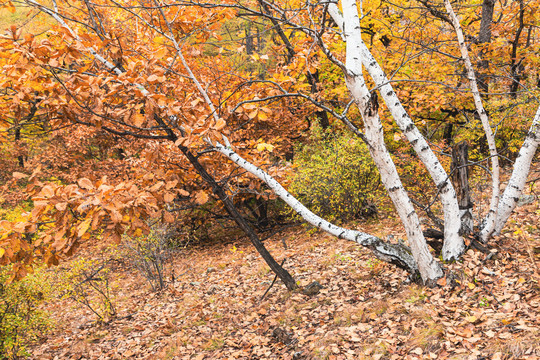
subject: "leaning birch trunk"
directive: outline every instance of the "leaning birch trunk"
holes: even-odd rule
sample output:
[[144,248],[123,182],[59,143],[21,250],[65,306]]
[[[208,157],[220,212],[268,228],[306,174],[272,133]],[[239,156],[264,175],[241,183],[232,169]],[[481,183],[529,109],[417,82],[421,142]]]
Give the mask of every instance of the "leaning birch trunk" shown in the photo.
[[364,121],[365,133],[372,158],[380,173],[381,180],[393,202],[403,224],[405,228],[411,249],[421,275],[424,282],[436,280],[443,275],[442,270],[431,254],[423,235],[417,214],[402,184],[398,173],[387,149],[384,142],[383,129],[378,113],[377,93],[370,94],[362,73],[362,62],[359,50],[362,43],[358,11],[355,0],[343,0],[344,16],[344,36],[346,40],[346,80],[347,86],[360,110]]
[[486,137],[489,149],[489,153],[491,158],[492,176],[492,193],[489,211],[483,222],[483,227],[480,232],[480,239],[485,242],[494,230],[500,193],[500,169],[497,149],[494,136],[487,113],[484,108],[478,87],[476,77],[468,51],[460,24],[458,18],[454,12],[449,0],[444,0],[445,6],[451,20],[456,33],[462,58],[465,64],[467,71],[468,78],[476,109],[481,121]]
[[532,160],[540,143],[540,107],[539,105],[534,119],[527,136],[523,144],[515,161],[513,171],[510,179],[500,200],[497,212],[496,224],[494,230],[495,234],[500,234],[501,231],[512,212],[516,206],[520,195],[521,195],[529,173]]
[[381,239],[369,234],[359,231],[344,228],[333,224],[323,219],[312,212],[301,203],[270,175],[266,172],[258,167],[250,163],[241,157],[229,147],[227,147],[218,142],[211,143],[216,150],[244,169],[266,183],[272,190],[272,191],[284,201],[308,223],[330,234],[342,239],[350,240],[370,249],[377,258],[386,261],[406,270],[414,276],[418,275],[418,267],[416,262],[409,249],[403,245],[386,243]]
[[[460,213],[455,191],[449,178],[442,165],[402,105],[386,75],[361,38],[356,46],[356,56],[360,58],[381,94],[395,121],[405,135],[437,186],[443,207],[445,224],[444,229],[444,243],[442,253],[444,260],[450,260],[459,258],[465,249],[465,245],[459,231],[461,226]],[[344,13],[343,18],[335,3],[329,5],[329,12],[342,31],[350,10],[343,2]],[[356,30],[360,34],[359,24]]]

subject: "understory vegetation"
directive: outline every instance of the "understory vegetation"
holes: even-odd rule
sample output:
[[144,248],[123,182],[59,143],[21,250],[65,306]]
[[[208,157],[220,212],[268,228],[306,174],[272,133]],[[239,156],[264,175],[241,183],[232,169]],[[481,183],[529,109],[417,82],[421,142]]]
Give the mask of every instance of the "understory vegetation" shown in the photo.
[[354,1],[303,2],[296,0],[149,1],[75,0],[0,0],[0,360],[41,359],[262,359],[317,360],[374,359],[535,359],[540,357],[540,167],[538,149],[540,142],[540,0]]

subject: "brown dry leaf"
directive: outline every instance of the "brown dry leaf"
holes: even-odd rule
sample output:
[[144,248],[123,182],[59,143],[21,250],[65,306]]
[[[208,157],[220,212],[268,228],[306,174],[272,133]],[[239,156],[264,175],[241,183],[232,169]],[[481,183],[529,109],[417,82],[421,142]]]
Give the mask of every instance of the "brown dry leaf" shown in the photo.
[[203,191],[198,191],[195,196],[195,201],[197,204],[202,205],[206,203],[209,199],[209,197],[207,193]]

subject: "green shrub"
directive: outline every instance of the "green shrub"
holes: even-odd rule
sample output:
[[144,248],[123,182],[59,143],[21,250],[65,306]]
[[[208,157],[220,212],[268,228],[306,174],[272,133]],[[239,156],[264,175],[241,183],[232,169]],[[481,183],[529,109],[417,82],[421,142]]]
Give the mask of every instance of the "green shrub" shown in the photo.
[[33,274],[27,275],[24,279],[14,282],[8,282],[10,268],[7,266],[0,266],[0,359],[15,359],[30,355],[27,351],[27,346],[41,337],[53,326],[47,312],[39,307],[51,297],[53,287],[50,279],[44,271],[38,270]]
[[315,129],[308,143],[301,148],[295,155],[294,162],[295,174],[289,189],[298,199],[315,213],[332,220],[339,220],[343,221],[366,218],[377,214],[377,202],[385,197],[384,189],[380,182],[380,176],[371,158],[366,145],[359,139],[347,134],[337,135],[326,133],[319,129]]

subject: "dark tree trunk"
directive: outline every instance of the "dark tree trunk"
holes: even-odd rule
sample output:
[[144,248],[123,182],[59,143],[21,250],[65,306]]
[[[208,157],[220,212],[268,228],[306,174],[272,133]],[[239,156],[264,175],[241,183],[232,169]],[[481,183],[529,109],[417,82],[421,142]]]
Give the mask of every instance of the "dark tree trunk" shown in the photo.
[[[319,75],[318,69],[313,73],[308,70],[307,74],[307,78],[309,83],[311,86],[311,93],[315,95],[318,91]],[[316,111],[315,114],[321,127],[326,130],[329,126],[329,119],[328,115],[326,111],[322,110],[323,111]]]
[[294,48],[287,37],[279,23],[272,15],[271,9],[267,3],[263,1],[259,0],[259,3],[263,10],[266,15],[270,15],[269,19],[273,26],[273,28],[285,46],[287,50],[287,55],[286,64],[290,63],[295,54]]
[[[16,146],[19,150],[19,152],[21,151],[20,146],[21,135],[21,131],[20,127],[17,127],[14,132],[14,138]],[[18,154],[17,157],[19,166],[22,168],[24,168],[24,155],[22,154]]]
[[[478,43],[489,43],[491,40],[491,27],[493,22],[494,8],[495,4],[495,0],[484,0],[482,6],[482,11],[480,28],[478,36]],[[478,78],[478,84],[480,91],[485,92],[489,92],[489,82],[488,78],[485,73],[488,69],[489,65],[488,61],[484,59],[485,55],[483,52],[480,55],[479,70],[477,78]]]
[[[247,235],[256,249],[271,269],[284,283],[288,290],[294,290],[298,288],[296,282],[289,272],[282,267],[272,256],[268,251],[255,232],[238,211],[236,207],[221,185],[217,183],[213,176],[209,174],[199,161],[197,157],[192,154],[187,147],[180,145],[178,147],[201,177],[212,189],[214,193],[223,203],[227,212]],[[178,138],[176,134],[165,123],[159,116],[154,115],[154,119],[162,126],[168,137],[172,142],[176,142]]]
[[194,155],[184,146],[179,146],[179,148],[206,183],[210,185],[214,193],[222,201],[225,206],[226,210],[239,226],[247,235],[259,253],[272,270],[284,283],[288,290],[294,290],[298,287],[294,279],[287,270],[284,269],[270,254],[253,229],[242,216],[238,211],[231,199],[227,195],[222,186],[218,184],[215,180],[206,170]]
[[452,180],[457,193],[459,206],[461,214],[461,230],[462,235],[472,233],[473,229],[473,222],[472,213],[473,203],[471,199],[469,183],[468,160],[468,146],[467,142],[463,141],[454,146],[452,152],[452,163],[451,168]]
[[251,34],[251,28],[250,26],[245,29],[245,37],[246,53],[249,55],[253,54],[254,46],[253,41],[253,37]]
[[524,26],[524,5],[523,0],[519,0],[520,10],[518,20],[519,22],[514,40],[512,44],[511,61],[511,74],[512,82],[510,86],[510,92],[512,97],[515,98],[517,97],[517,92],[520,86],[522,75],[524,68],[522,64],[523,59],[517,59],[517,55],[521,33],[523,32]]

